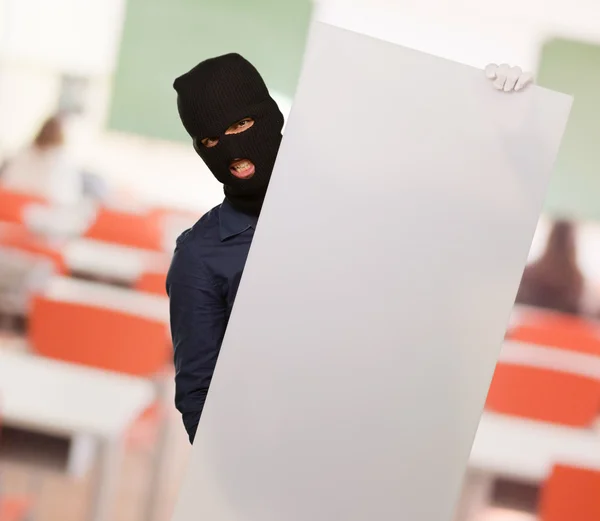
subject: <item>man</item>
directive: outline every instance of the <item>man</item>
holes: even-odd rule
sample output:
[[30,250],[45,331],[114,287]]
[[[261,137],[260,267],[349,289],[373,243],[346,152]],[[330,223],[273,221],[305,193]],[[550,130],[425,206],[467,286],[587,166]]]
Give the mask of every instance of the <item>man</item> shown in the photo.
[[[193,69],[175,80],[174,87],[178,95],[177,102],[182,123],[192,139],[194,148],[215,176],[224,186],[225,200],[179,237],[167,281],[167,291],[169,295],[176,375],[176,406],[183,416],[183,421],[191,442],[193,442],[218,356],[282,137],[283,117],[259,73],[252,65],[238,54],[229,54],[202,62]],[[485,69],[487,77],[493,80],[496,88],[506,91],[521,90],[531,81],[531,76],[516,68],[492,65]]]

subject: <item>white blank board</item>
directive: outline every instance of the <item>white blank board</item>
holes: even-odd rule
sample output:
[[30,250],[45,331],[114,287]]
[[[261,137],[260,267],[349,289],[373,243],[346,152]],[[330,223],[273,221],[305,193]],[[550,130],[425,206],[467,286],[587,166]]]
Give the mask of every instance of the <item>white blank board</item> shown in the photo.
[[450,521],[486,395],[571,104],[570,97],[535,87],[511,95],[496,91],[480,70],[319,23],[313,26],[297,95],[231,318],[175,515],[174,521],[366,521],[381,520]]

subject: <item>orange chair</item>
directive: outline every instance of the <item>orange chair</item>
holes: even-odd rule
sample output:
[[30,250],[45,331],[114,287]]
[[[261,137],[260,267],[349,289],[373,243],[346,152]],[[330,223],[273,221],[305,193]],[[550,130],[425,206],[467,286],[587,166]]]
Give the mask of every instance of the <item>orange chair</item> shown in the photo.
[[163,323],[116,311],[82,304],[52,300],[37,296],[33,299],[28,335],[32,348],[40,355],[107,370],[145,377],[152,376],[164,368],[170,355],[170,351],[166,337],[166,327]]
[[[98,368],[152,379],[163,375],[171,359],[172,352],[167,336],[167,327],[162,323],[112,310],[74,303],[50,300],[37,295],[33,300],[30,314],[28,336],[33,351],[47,357]],[[151,447],[163,411],[159,400],[148,408],[131,428],[128,437],[130,441],[141,441]]]
[[526,316],[514,327],[509,330],[507,334],[508,340],[569,350],[585,354],[600,355],[600,328],[598,324],[578,317],[559,313],[539,311]]
[[163,251],[163,234],[161,220],[159,216],[152,213],[142,214],[132,214],[105,209],[101,209],[98,213],[95,221],[85,234],[87,238],[143,249],[157,251]]
[[8,224],[0,229],[0,245],[5,246],[36,255],[52,261],[55,271],[59,274],[63,274],[67,273],[67,266],[63,255],[60,246],[51,244],[43,238],[33,234],[24,226],[16,224]]
[[166,296],[166,273],[144,272],[136,282],[134,286],[136,290],[162,296]]
[[497,365],[486,403],[486,409],[493,412],[576,427],[585,427],[591,425],[595,419],[600,408],[600,381],[576,375],[532,367],[501,363]]
[[46,204],[47,202],[44,198],[37,196],[15,192],[0,188],[0,221],[10,222],[19,224],[23,223],[25,209],[30,205],[35,204]]
[[557,465],[544,485],[541,492],[539,510],[539,521],[600,521],[600,472],[581,468]]

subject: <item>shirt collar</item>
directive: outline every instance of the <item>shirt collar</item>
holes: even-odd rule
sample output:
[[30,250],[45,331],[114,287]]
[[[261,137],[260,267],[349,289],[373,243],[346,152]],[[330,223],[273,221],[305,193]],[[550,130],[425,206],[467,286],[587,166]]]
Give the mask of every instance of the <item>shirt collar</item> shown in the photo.
[[242,233],[250,228],[255,228],[258,220],[257,217],[243,213],[233,207],[229,201],[226,198],[221,205],[219,211],[220,233],[221,242]]

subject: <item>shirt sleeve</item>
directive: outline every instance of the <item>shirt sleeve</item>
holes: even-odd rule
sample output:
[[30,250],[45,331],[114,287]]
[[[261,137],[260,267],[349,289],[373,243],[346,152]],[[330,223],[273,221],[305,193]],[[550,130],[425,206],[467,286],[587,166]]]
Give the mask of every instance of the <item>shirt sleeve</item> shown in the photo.
[[171,332],[174,350],[175,376],[176,391],[175,396],[175,405],[182,415],[184,424],[191,443],[193,442],[217,360],[226,327],[226,305],[218,287],[209,280],[200,278],[186,278],[185,281],[168,283],[168,290],[170,301]]

